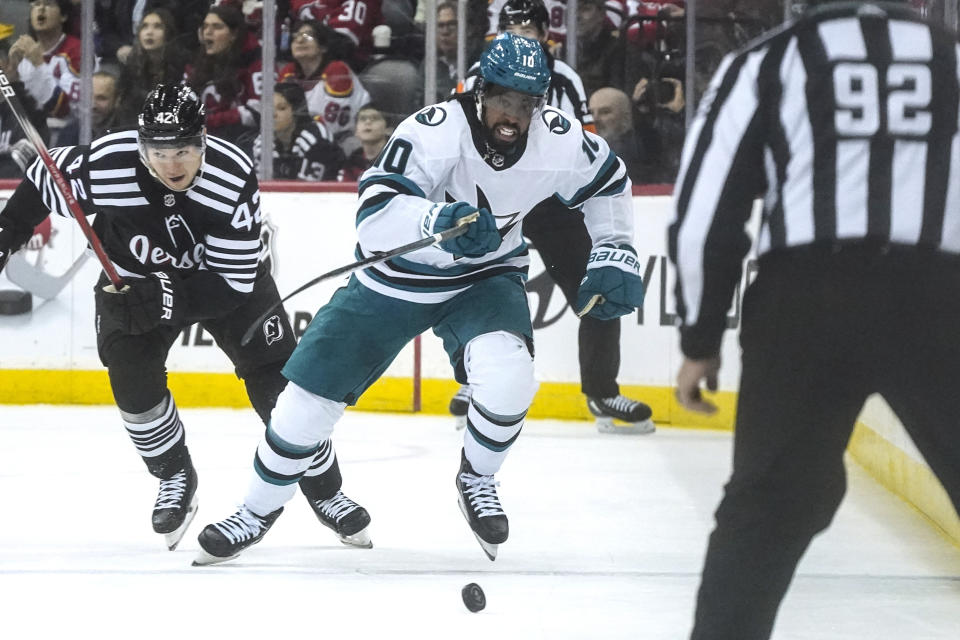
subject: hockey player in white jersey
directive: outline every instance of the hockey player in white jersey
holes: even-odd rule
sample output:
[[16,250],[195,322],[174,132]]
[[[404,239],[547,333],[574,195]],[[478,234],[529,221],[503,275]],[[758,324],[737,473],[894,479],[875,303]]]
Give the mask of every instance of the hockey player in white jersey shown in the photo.
[[[86,215],[95,215],[92,226],[125,286],[118,292],[104,274],[94,289],[98,356],[106,367],[122,422],[136,450],[160,485],[152,515],[153,531],[163,535],[170,551],[178,545],[197,508],[197,474],[186,444],[185,428],[167,384],[165,360],[183,329],[196,321],[211,335],[233,363],[259,416],[266,423],[286,380],[280,370],[296,343],[272,277],[260,261],[260,194],[251,159],[233,144],[206,133],[204,108],[195,92],[183,85],[160,85],[148,95],[136,129],[102,136],[87,147],[59,147],[49,151]],[[343,541],[353,543],[369,522],[368,512],[341,493],[339,467],[330,441],[323,441],[306,461],[311,467],[299,482],[316,516]],[[0,271],[9,255],[29,240],[34,226],[51,214],[72,215],[49,170],[37,159],[0,214]],[[277,305],[278,313],[265,321],[258,339],[243,347],[239,341],[245,329],[267,307]]]
[[537,387],[533,364],[533,334],[524,286],[529,257],[520,226],[525,215],[540,203],[553,198],[572,210],[582,209],[595,246],[578,298],[578,308],[599,317],[614,318],[629,313],[642,303],[643,286],[634,249],[630,186],[624,165],[598,136],[585,131],[572,116],[542,105],[550,74],[538,42],[508,33],[491,42],[480,58],[483,81],[474,92],[423,109],[401,123],[374,165],[364,173],[359,188],[357,258],[363,258],[456,226],[465,215],[480,214],[464,235],[358,272],[320,309],[282,372],[291,382],[280,396],[265,438],[259,443],[249,490],[238,512],[204,529],[198,539],[203,550],[195,563],[208,564],[231,559],[262,538],[291,496],[311,451],[330,435],[337,420],[384,371],[405,344],[429,328],[441,338],[459,381],[473,388],[456,481],[461,511],[491,561],[509,534],[508,520],[499,499],[495,477],[520,431]]
[[[598,430],[602,433],[648,434],[655,431],[651,409],[647,404],[622,395],[617,380],[620,364],[620,322],[587,316],[581,319],[578,329],[578,338],[581,390],[586,399],[588,409],[597,419]],[[572,309],[575,305],[579,284],[585,272],[584,263],[591,250],[591,240],[581,214],[563,215],[564,204],[552,201],[541,204],[524,219],[523,233],[537,251],[552,281],[559,287]],[[550,55],[547,45],[549,22],[547,9],[542,0],[505,0],[499,14],[498,31],[512,33],[539,40],[544,49],[551,77],[545,103],[575,116],[587,131],[596,132],[589,110],[581,79],[573,69]],[[471,390],[464,384],[450,401],[450,412],[455,416],[457,429],[464,428]],[[468,73],[464,85],[470,90],[480,75],[479,64],[475,64]],[[624,422],[629,426],[615,426],[614,419]]]

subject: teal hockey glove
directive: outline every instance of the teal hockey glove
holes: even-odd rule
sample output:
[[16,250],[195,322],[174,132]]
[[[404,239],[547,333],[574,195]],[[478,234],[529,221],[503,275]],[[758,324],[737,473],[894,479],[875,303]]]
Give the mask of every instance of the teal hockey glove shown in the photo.
[[469,228],[466,233],[439,243],[440,248],[449,253],[473,258],[480,257],[499,248],[502,242],[494,217],[486,208],[478,209],[466,202],[460,201],[452,203],[434,205],[421,219],[421,228],[424,238],[447,230],[456,226],[459,220],[475,212],[479,213],[477,220],[469,224]]
[[586,274],[579,288],[576,305],[579,318],[587,315],[603,320],[613,319],[631,313],[644,302],[644,287],[642,279],[639,275],[639,263],[636,252],[630,244],[623,244],[618,247],[608,244],[593,248],[589,257]]

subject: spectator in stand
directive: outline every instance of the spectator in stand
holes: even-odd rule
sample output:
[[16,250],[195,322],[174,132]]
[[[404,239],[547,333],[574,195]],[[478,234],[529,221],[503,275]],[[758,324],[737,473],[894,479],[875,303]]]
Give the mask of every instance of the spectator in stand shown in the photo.
[[588,96],[598,89],[604,87],[621,87],[623,83],[623,70],[624,48],[622,42],[605,21],[605,0],[579,0],[577,7],[577,70]]
[[[124,63],[132,50],[138,19],[142,14],[144,6],[136,0],[96,0],[94,7],[94,18],[96,25],[96,53],[100,60],[101,65],[111,68],[119,68]],[[140,15],[134,16],[137,11]]]
[[322,78],[327,65],[336,60],[342,60],[347,57],[351,45],[346,38],[329,27],[315,20],[302,20],[294,23],[291,35],[291,53],[294,60],[280,69],[278,82],[297,81],[305,92],[309,92]]
[[596,90],[589,98],[589,107],[598,134],[606,140],[612,150],[626,164],[629,176],[634,185],[650,182],[650,168],[644,156],[644,149],[639,140],[633,121],[633,106],[629,96],[620,89],[609,87]]
[[[650,160],[650,172],[647,181],[662,183],[673,182],[678,168],[685,134],[685,120],[686,88],[682,79],[685,72],[685,57],[682,51],[667,49],[662,41],[659,45],[642,49],[632,42],[627,45],[625,85],[636,108],[635,121],[640,138]],[[698,65],[713,60],[713,56],[704,55],[698,46],[697,53]]]
[[[112,131],[123,128],[119,122],[117,84],[117,78],[114,74],[104,71],[98,71],[92,75],[91,140],[94,140]],[[79,144],[79,120],[74,119],[60,131],[57,142],[58,146],[74,146]]]
[[[437,5],[437,16],[436,47],[437,51],[436,68],[436,101],[440,101],[454,92],[458,84],[457,69],[457,33],[458,23],[456,9],[456,3],[451,1],[445,1]],[[421,62],[419,70],[419,80],[418,85],[421,89],[418,102],[425,104],[425,98],[422,93],[425,75],[425,63]]]
[[205,106],[208,132],[233,142],[246,151],[250,151],[259,126],[262,79],[262,61],[259,47],[249,44],[243,13],[231,6],[212,6],[205,17],[200,31],[201,49],[192,65],[188,65],[185,76],[188,84],[197,92]]
[[356,121],[356,113],[362,105],[370,102],[370,97],[354,72],[343,61],[332,61],[325,69],[321,80],[305,95],[310,113],[318,118],[326,127],[333,139],[345,149],[349,146],[347,139],[351,137]]
[[[244,47],[251,48],[262,45],[263,35],[262,31],[263,23],[263,0],[214,0],[211,6],[231,6],[242,12],[247,28],[247,42]],[[275,0],[275,14],[278,18],[275,22],[275,35],[278,55],[281,51],[281,39],[283,21],[279,17],[288,15],[290,9],[289,0]]]
[[685,15],[686,0],[645,0],[629,3],[630,11],[625,31],[625,36],[628,44],[641,49],[675,49],[682,45],[684,30],[682,19]]
[[72,4],[69,0],[33,0],[30,4],[30,26],[28,34],[20,36],[13,44],[9,52],[9,71],[8,76],[11,81],[22,81],[27,92],[48,116],[65,119],[71,116],[71,103],[79,99],[79,72],[81,61],[81,45],[79,39],[66,33]]
[[392,131],[388,124],[383,112],[374,104],[369,103],[358,109],[355,132],[355,136],[361,144],[347,159],[343,167],[339,173],[338,180],[342,182],[357,182],[365,170],[371,166],[386,144]]
[[373,52],[373,40],[372,31],[374,27],[383,23],[382,12],[382,0],[291,0],[290,16],[296,20],[311,19],[319,21],[347,37],[352,43],[354,48],[348,60],[353,70],[358,72],[363,69]]
[[[344,161],[344,153],[331,139],[324,126],[309,115],[303,89],[296,82],[282,82],[274,86],[274,120],[273,178],[278,179],[317,181],[335,181]],[[253,159],[258,172],[261,158],[262,138],[257,135],[253,148]]]
[[133,49],[122,66],[118,82],[119,106],[118,123],[131,126],[136,126],[138,115],[148,94],[159,84],[175,84],[182,80],[188,56],[178,42],[175,18],[168,9],[156,8],[145,13],[137,29],[137,36]]
[[[36,156],[33,145],[29,142],[5,100],[0,99],[0,178],[22,178],[26,169]],[[49,133],[44,113],[39,109],[35,101],[26,93],[22,82],[16,81],[11,83],[14,90],[20,98],[29,119],[46,143],[49,139]],[[0,70],[9,75],[12,71],[5,42],[0,42]]]

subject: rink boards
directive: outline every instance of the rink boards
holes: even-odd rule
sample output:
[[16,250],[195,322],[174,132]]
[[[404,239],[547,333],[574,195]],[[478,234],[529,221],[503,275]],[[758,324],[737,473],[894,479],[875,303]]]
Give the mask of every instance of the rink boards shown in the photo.
[[[731,310],[723,345],[718,414],[707,419],[681,410],[673,399],[672,384],[680,360],[672,294],[674,278],[666,256],[666,230],[670,217],[670,196],[635,196],[636,229],[635,242],[647,291],[643,309],[622,320],[620,383],[623,392],[650,403],[657,423],[729,429],[733,421],[739,365],[737,334],[742,287],[754,275],[754,263],[749,257]],[[56,299],[45,301],[35,297],[31,314],[0,317],[0,403],[112,403],[108,383],[96,352],[91,289],[99,274],[99,265],[91,258]],[[356,193],[348,185],[305,193],[301,184],[280,183],[263,189],[263,210],[267,216],[267,244],[281,295],[322,273],[354,261]],[[557,288],[546,278],[540,257],[533,250],[528,291],[536,341],[536,373],[541,386],[530,413],[535,417],[590,419],[580,392],[576,342],[577,320]],[[889,487],[906,498],[960,544],[960,524],[950,509],[949,502],[897,420],[879,398],[869,400],[851,445],[851,452]],[[418,349],[411,343],[357,406],[369,410],[444,412],[456,385],[441,342],[431,334],[423,335]],[[170,384],[181,406],[249,406],[242,385],[233,375],[232,366],[207,334],[194,327],[184,332],[168,357]],[[84,250],[84,238],[72,220],[54,219],[55,234],[50,247],[26,255],[52,274],[63,273]],[[319,284],[288,301],[286,308],[296,333],[301,335],[315,312],[346,279]],[[0,290],[13,287],[5,277],[0,275]],[[747,226],[751,236],[756,229],[756,215]]]

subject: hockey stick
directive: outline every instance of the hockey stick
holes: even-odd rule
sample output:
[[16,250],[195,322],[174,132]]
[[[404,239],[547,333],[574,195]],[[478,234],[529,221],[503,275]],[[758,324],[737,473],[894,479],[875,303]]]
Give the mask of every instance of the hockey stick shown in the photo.
[[245,346],[249,343],[257,329],[275,310],[285,302],[299,293],[321,282],[343,275],[349,274],[364,268],[435,244],[461,235],[467,232],[469,224],[478,219],[479,211],[458,219],[456,226],[414,242],[407,244],[385,252],[381,252],[360,261],[343,266],[323,274],[309,281],[281,299],[262,314],[249,326],[241,339],[241,346]]
[[87,252],[81,253],[71,266],[62,275],[56,276],[46,272],[40,266],[41,256],[37,257],[37,264],[30,264],[21,250],[11,256],[4,273],[10,281],[30,293],[46,300],[54,299],[72,279],[88,258]]
[[52,177],[59,191],[102,266],[104,271],[114,286],[118,291],[123,288],[122,282],[112,263],[106,254],[99,239],[88,223],[84,214],[75,198],[69,185],[49,153],[41,137],[25,114],[25,110],[5,73],[0,69],[0,91],[10,107],[13,114],[23,130],[27,138],[38,152],[41,160]]

